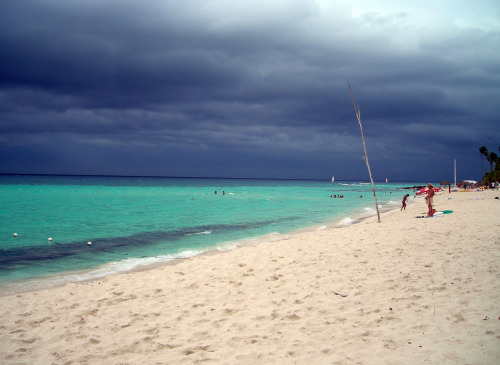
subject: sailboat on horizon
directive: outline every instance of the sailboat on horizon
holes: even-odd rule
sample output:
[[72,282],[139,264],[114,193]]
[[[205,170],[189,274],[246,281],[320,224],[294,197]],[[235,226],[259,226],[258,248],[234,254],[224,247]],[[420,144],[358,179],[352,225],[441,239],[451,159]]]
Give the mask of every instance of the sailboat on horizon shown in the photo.
[[332,176],[331,182],[334,183],[334,176]]

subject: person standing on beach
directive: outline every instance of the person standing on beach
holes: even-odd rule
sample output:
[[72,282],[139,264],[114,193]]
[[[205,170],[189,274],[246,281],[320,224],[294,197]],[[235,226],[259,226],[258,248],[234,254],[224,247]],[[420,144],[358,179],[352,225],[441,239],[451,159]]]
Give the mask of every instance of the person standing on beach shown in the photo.
[[403,197],[401,211],[406,209],[406,201],[409,196],[409,194],[407,194]]
[[435,193],[434,190],[433,185],[429,183],[428,186],[427,196],[426,198],[428,206],[428,216],[433,216],[433,197]]

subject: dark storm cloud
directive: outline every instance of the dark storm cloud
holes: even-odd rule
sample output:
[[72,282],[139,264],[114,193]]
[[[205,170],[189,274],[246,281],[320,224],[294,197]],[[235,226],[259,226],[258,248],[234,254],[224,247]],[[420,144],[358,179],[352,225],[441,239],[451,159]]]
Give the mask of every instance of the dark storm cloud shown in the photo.
[[[376,178],[409,179],[441,179],[441,171],[457,157],[475,178],[480,178],[480,154],[472,158],[482,144],[495,151],[499,141],[498,113],[499,109],[500,61],[497,53],[500,43],[499,7],[492,2],[485,9],[463,2],[446,2],[446,6],[421,5],[411,9],[385,2],[360,2],[356,8],[327,1],[240,1],[147,1],[9,1],[0,3],[0,170],[4,172],[125,174],[321,178],[338,171],[348,179],[366,178],[358,127],[347,86],[349,82],[361,108],[367,144]],[[434,159],[427,171],[415,170],[422,159]]]

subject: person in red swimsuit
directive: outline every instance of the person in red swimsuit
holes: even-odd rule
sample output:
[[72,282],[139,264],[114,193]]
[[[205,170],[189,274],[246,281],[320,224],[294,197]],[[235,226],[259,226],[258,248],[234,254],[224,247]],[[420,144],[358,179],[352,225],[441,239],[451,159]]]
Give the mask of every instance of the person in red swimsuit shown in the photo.
[[428,207],[428,216],[433,216],[433,198],[434,194],[435,194],[433,185],[429,183],[428,185],[427,198],[426,196]]

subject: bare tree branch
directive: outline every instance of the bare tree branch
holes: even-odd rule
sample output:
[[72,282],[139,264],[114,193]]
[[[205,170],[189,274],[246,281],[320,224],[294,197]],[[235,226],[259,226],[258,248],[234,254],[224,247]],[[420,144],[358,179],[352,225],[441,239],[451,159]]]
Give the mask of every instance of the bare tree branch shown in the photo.
[[364,151],[365,156],[363,158],[366,164],[369,174],[372,186],[378,220],[379,224],[381,222],[377,199],[375,190],[375,186],[373,180],[367,154],[366,146],[364,138],[363,130],[361,120],[359,105],[357,105],[351,91],[350,84],[349,85],[349,92],[352,99],[356,115],[360,128]]

